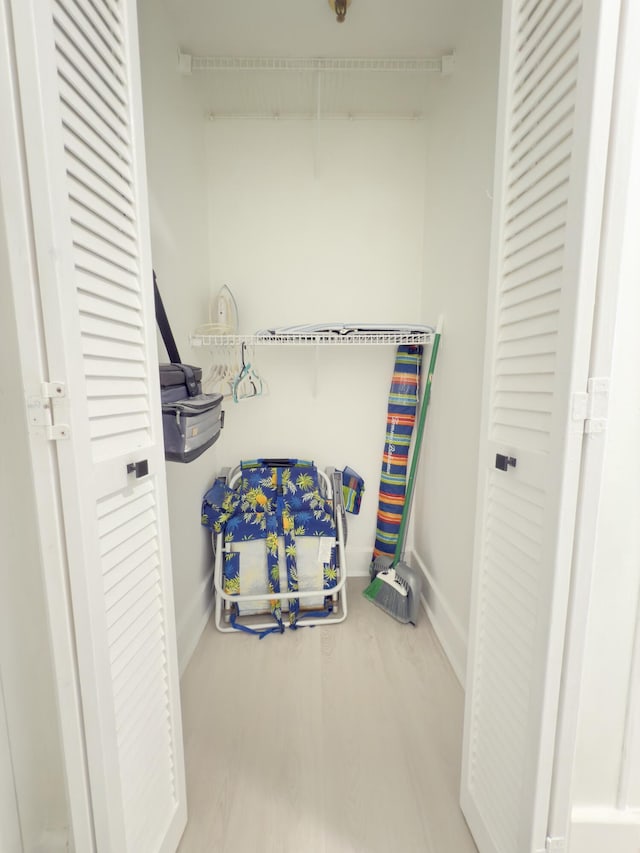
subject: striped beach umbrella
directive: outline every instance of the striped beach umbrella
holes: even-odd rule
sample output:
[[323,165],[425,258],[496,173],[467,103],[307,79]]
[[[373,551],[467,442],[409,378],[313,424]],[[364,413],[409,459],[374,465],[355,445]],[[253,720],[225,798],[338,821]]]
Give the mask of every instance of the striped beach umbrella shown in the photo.
[[372,559],[382,555],[394,556],[405,500],[409,451],[415,422],[423,347],[419,345],[400,345],[397,349],[396,359],[389,394],[386,431],[381,474],[375,545]]

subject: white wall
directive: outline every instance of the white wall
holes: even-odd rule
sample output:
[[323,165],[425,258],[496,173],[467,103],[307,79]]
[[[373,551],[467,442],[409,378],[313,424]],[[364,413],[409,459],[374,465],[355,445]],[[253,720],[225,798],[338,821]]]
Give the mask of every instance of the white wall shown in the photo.
[[[44,591],[43,568],[41,564],[31,468],[25,407],[19,403],[23,396],[24,382],[19,366],[16,321],[10,287],[5,226],[2,208],[2,189],[0,185],[0,295],[0,442],[3,449],[0,455],[0,680],[4,693],[7,727],[14,773],[22,841],[26,853],[37,850],[45,832],[68,827],[65,779],[61,752],[59,720],[54,683]],[[6,778],[3,767],[3,795]]]
[[461,681],[464,677],[469,612],[478,454],[478,435],[481,397],[493,176],[501,2],[494,0],[483,3],[468,3],[463,26],[456,41],[456,66],[454,74],[433,91],[425,191],[425,254],[422,293],[422,316],[429,319],[444,315],[444,331],[425,434],[424,452],[418,481],[414,523],[416,561],[429,573],[426,594],[431,619]]
[[[152,254],[159,286],[180,354],[184,362],[198,364],[197,358],[188,343],[188,336],[201,321],[207,305],[208,279],[205,180],[206,175],[203,114],[192,94],[188,79],[177,73],[177,49],[171,21],[164,4],[149,0],[138,2],[146,152],[150,203]],[[199,522],[201,499],[217,468],[217,455],[215,446],[189,465],[167,462],[167,478],[178,648],[181,672],[188,661],[203,628],[209,611],[211,562],[209,540]],[[168,360],[160,342],[161,359]]]
[[[327,321],[368,322],[418,320],[421,279],[424,199],[425,124],[417,120],[334,121],[217,120],[207,123],[209,214],[212,296],[224,282],[230,286],[238,304],[241,330],[249,333],[273,325]],[[311,457],[320,465],[351,466],[365,478],[367,488],[360,516],[349,518],[348,555],[351,573],[367,573],[374,541],[377,495],[386,422],[387,397],[395,355],[394,348],[324,348],[320,350],[258,347],[252,357],[269,384],[269,396],[228,405],[226,434],[220,445],[220,459],[231,466],[243,458],[268,455]]]
[[[207,123],[210,248],[212,287],[229,282],[239,304],[242,330],[250,332],[265,326],[336,319],[376,322],[416,319],[422,268],[424,157],[424,126],[422,122],[382,120],[372,121],[313,121],[215,120]],[[316,131],[319,135],[317,158],[314,153]]]

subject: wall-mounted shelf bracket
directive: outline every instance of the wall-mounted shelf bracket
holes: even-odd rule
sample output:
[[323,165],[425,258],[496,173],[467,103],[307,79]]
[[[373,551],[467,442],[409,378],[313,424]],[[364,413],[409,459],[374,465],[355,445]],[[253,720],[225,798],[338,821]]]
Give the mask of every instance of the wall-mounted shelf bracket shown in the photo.
[[441,58],[441,74],[444,76],[450,76],[454,72],[456,65],[456,56],[454,52],[450,54],[446,55]]
[[178,71],[183,74],[192,74],[192,56],[189,54],[183,53],[178,49]]

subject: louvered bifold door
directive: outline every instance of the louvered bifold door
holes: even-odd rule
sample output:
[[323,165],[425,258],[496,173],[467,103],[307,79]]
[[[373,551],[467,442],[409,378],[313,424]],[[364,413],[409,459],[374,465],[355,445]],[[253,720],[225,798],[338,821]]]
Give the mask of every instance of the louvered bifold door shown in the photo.
[[186,821],[185,786],[157,357],[147,213],[135,0],[11,0],[44,334],[47,354],[42,396],[51,398],[52,422],[48,435],[56,443],[78,661],[96,849],[100,853],[174,853]]
[[618,8],[615,0],[504,0],[492,254],[467,684],[461,805],[481,853],[533,853],[545,850],[573,539],[584,422],[572,421],[572,395],[587,390],[588,370],[614,68]]

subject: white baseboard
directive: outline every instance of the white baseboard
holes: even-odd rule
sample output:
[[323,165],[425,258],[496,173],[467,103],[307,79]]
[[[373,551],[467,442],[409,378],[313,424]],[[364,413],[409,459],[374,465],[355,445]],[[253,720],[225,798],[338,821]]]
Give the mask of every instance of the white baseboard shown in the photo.
[[372,558],[372,548],[354,548],[347,545],[347,577],[368,577]]
[[406,562],[422,571],[424,578],[424,584],[422,600],[423,606],[459,682],[464,687],[465,683],[467,648],[467,634],[439,589],[428,568],[416,553],[411,551]]
[[177,615],[177,637],[179,672],[182,677],[210,617],[213,606],[212,580],[213,574],[212,569],[204,579],[197,590],[187,611],[180,616],[179,621]]
[[609,808],[575,808],[572,813],[569,837],[568,853],[613,853],[637,853],[640,849],[640,812],[625,811]]

